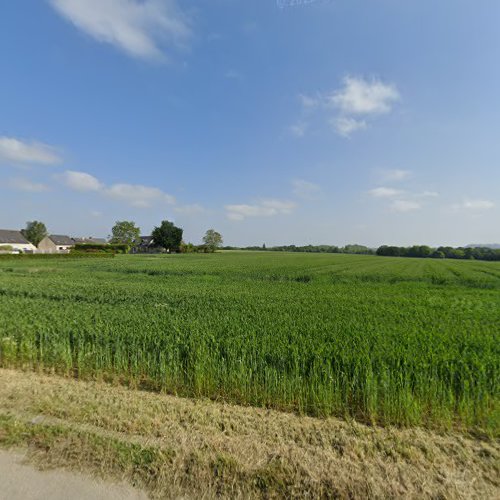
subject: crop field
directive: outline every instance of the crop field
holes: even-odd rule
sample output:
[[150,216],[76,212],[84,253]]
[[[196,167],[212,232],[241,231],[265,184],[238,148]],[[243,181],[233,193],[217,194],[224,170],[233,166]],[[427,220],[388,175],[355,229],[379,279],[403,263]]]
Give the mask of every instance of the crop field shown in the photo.
[[462,428],[498,434],[500,423],[500,263],[342,255],[295,254],[263,252],[224,252],[211,255],[121,256],[111,259],[0,260],[0,366],[40,370],[88,379],[97,378],[180,395],[204,397],[257,406],[269,407],[315,415],[349,416],[365,422]]

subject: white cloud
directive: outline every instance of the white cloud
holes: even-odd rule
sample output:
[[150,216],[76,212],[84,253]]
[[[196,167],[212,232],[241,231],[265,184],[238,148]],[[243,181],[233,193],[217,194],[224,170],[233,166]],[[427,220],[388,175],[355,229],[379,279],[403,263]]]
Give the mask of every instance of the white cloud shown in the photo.
[[114,45],[134,57],[149,59],[163,58],[162,46],[166,43],[181,46],[185,44],[191,36],[191,29],[185,15],[180,11],[175,0],[49,0],[54,9],[78,28],[100,42]]
[[65,185],[71,189],[82,192],[86,192],[90,191],[99,192],[103,195],[109,198],[124,202],[136,208],[148,208],[157,203],[175,204],[175,198],[159,189],[154,187],[121,183],[114,184],[108,187],[106,186],[95,177],[85,172],[67,171],[58,177]]
[[367,192],[372,196],[376,198],[389,198],[400,195],[402,191],[391,188],[385,187],[379,187],[377,188],[371,189],[371,190]]
[[396,85],[383,82],[375,78],[367,79],[360,77],[348,76],[343,79],[342,87],[327,93],[305,94],[298,94],[303,114],[308,113],[309,117],[314,110],[319,116],[327,119],[337,133],[343,137],[348,138],[353,133],[368,128],[369,123],[368,118],[378,115],[389,113],[396,102],[400,100],[400,95]]
[[491,209],[495,207],[495,203],[491,201],[487,200],[479,199],[475,199],[477,200],[467,200],[460,206],[463,208],[468,210],[477,211],[487,210]]
[[300,137],[298,138],[304,137],[305,134],[308,128],[308,124],[304,122],[299,122],[289,127],[289,129],[290,133],[296,137]]
[[293,189],[293,194],[301,198],[306,199],[310,199],[308,200],[314,199],[318,196],[321,191],[321,187],[319,185],[300,179],[296,179],[292,181]]
[[343,81],[343,87],[335,92],[328,98],[330,103],[341,110],[345,115],[363,115],[387,113],[391,111],[393,103],[399,100],[400,96],[396,87],[391,84],[385,84],[379,80],[373,79],[369,81],[362,78],[347,76]]
[[331,120],[331,124],[336,132],[343,137],[347,138],[350,137],[353,132],[367,128],[367,124],[365,120],[358,120],[354,118],[341,116]]
[[248,217],[268,217],[278,215],[287,215],[292,212],[296,205],[295,203],[289,201],[271,200],[264,200],[258,204],[250,205],[245,204],[237,205],[226,205],[225,208],[227,217],[232,220],[242,220]]
[[192,204],[188,205],[185,205],[174,208],[174,211],[180,214],[186,215],[189,216],[198,215],[206,212],[205,208],[202,206],[198,204]]
[[98,191],[103,188],[103,184],[96,178],[88,173],[76,171],[66,171],[58,177],[65,185],[71,189],[82,192],[91,191]]
[[399,212],[407,212],[421,209],[421,205],[418,202],[410,200],[395,200],[391,203],[390,207],[392,211]]
[[104,190],[104,194],[109,197],[127,203],[136,208],[148,208],[157,203],[175,204],[175,198],[168,194],[157,188],[140,185],[124,184],[115,184]]
[[9,187],[16,190],[30,192],[34,193],[41,192],[49,191],[49,187],[45,184],[41,183],[33,182],[27,179],[20,178],[16,178],[9,181]]
[[408,170],[398,169],[394,169],[390,170],[385,170],[381,172],[381,176],[385,182],[396,182],[406,180],[412,176],[412,172]]
[[60,163],[62,160],[56,151],[53,147],[43,143],[34,141],[29,142],[9,137],[0,137],[0,162],[9,162],[21,164],[30,164],[53,165]]

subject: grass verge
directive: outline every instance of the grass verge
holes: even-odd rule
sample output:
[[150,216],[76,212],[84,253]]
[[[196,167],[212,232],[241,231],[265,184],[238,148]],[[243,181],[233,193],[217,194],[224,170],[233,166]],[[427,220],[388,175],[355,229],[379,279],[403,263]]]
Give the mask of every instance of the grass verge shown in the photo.
[[147,490],[153,498],[239,498],[313,497],[319,498],[498,498],[500,494],[500,441],[491,438],[452,433],[439,433],[421,429],[378,428],[332,418],[320,419],[281,413],[276,411],[234,406],[203,400],[193,400],[127,389],[97,382],[85,382],[44,375],[0,369],[0,447],[29,446],[31,460],[38,464],[50,467],[73,467],[105,477],[124,479]]

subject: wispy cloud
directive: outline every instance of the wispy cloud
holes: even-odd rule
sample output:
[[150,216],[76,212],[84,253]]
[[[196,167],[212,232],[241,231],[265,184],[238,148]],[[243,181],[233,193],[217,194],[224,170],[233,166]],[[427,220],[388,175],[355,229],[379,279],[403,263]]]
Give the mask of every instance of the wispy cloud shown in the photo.
[[71,171],[67,171],[56,177],[66,186],[73,190],[83,192],[99,192],[104,196],[115,200],[123,202],[137,208],[148,208],[156,204],[175,204],[175,198],[159,189],[159,188],[134,184],[118,183],[107,186],[100,181],[95,177],[85,172]]
[[473,211],[480,211],[493,209],[495,207],[495,203],[489,200],[483,199],[476,199],[474,200],[465,200],[460,206],[460,208]]
[[375,78],[368,79],[354,76],[346,76],[342,82],[342,86],[327,93],[303,94],[298,95],[301,106],[302,114],[310,117],[313,112],[319,113],[319,116],[326,117],[335,132],[344,138],[348,138],[354,133],[361,130],[367,129],[370,124],[370,119],[378,115],[386,114],[392,111],[394,104],[401,99],[399,92],[395,84],[383,82]]
[[192,33],[187,17],[179,8],[175,0],[48,0],[55,10],[79,29],[100,42],[111,44],[134,57],[149,59],[162,59],[164,55],[164,45],[184,46],[190,38]]
[[56,177],[61,181],[68,187],[73,190],[82,192],[95,191],[100,191],[104,187],[102,183],[95,177],[87,173],[78,171],[64,171],[66,172]]
[[300,179],[294,179],[292,182],[293,190],[293,194],[301,198],[309,200],[316,199],[321,192],[321,187],[314,183]]
[[412,200],[394,200],[390,206],[391,210],[395,212],[406,212],[418,210],[422,208],[421,204],[416,201]]
[[296,137],[304,137],[308,128],[308,124],[304,122],[299,122],[289,127],[289,132]]
[[299,94],[299,100],[303,108],[307,110],[312,109],[320,105],[321,105],[323,98],[319,95],[313,96],[305,94]]
[[226,205],[225,208],[227,217],[231,220],[239,221],[249,217],[269,217],[279,215],[286,215],[291,214],[296,205],[294,202],[277,200],[265,200],[259,203],[251,205],[247,204],[235,205]]
[[123,184],[115,184],[104,190],[105,195],[109,197],[126,203],[137,208],[148,208],[157,203],[175,204],[175,198],[159,189],[154,187],[149,187],[141,185]]
[[346,115],[359,115],[382,114],[390,112],[394,103],[400,99],[400,95],[394,84],[386,84],[376,79],[369,80],[357,77],[348,76],[343,79],[343,86],[339,89],[335,91],[327,98],[331,105],[337,108]]
[[390,198],[402,194],[402,192],[403,191],[392,188],[386,187],[378,187],[368,191],[368,192],[372,197],[379,198]]
[[360,120],[350,117],[339,116],[331,120],[331,123],[335,131],[342,137],[349,138],[355,131],[362,130],[367,128],[367,122],[364,120]]
[[61,163],[62,160],[55,148],[43,143],[35,141],[26,141],[10,137],[1,136],[0,139],[0,163],[28,164],[55,165]]
[[[430,198],[435,198],[439,196],[439,193],[432,191],[415,192],[393,188],[391,187],[382,186],[371,189],[367,193],[372,197],[389,203],[387,206],[391,211],[404,213],[421,209],[425,205],[427,205]],[[400,174],[402,175],[395,176],[399,179],[407,177],[407,175]]]
[[33,193],[37,193],[44,192],[49,190],[49,186],[45,184],[31,181],[27,179],[21,178],[13,178],[8,183],[9,187],[15,190],[28,192]]

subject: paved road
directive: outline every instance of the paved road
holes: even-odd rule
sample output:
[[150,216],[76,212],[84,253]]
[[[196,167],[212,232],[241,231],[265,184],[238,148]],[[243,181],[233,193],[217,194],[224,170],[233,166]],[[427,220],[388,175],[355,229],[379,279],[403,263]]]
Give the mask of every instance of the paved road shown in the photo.
[[0,450],[0,500],[102,500],[147,500],[147,495],[127,485],[101,481],[85,475],[62,470],[40,471],[31,465],[22,463],[24,455],[18,452],[8,452]]

